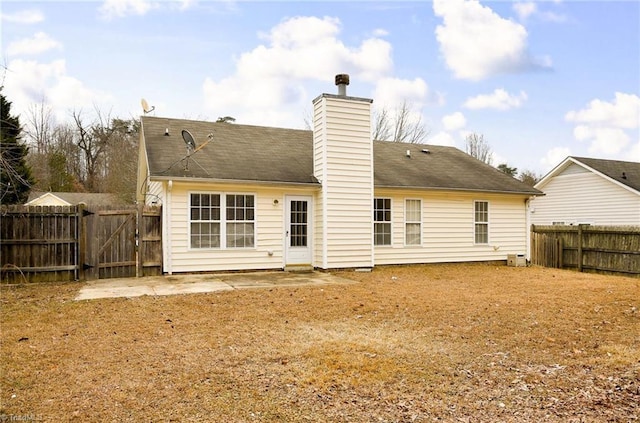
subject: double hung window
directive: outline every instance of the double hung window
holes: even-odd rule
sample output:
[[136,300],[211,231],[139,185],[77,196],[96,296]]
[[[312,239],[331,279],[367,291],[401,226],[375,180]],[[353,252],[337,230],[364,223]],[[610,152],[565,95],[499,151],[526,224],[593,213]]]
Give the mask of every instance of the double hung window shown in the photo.
[[374,198],[374,245],[379,246],[391,246],[391,198]]
[[474,228],[475,244],[488,244],[489,240],[489,203],[486,201],[474,201]]
[[422,222],[421,207],[421,200],[417,199],[405,199],[405,245],[421,245]]

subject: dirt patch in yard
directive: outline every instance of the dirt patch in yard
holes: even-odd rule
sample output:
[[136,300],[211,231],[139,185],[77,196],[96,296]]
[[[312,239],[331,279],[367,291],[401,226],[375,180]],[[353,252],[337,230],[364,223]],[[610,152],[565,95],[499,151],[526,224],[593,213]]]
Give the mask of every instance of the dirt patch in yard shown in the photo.
[[515,268],[491,265],[430,265],[376,268],[372,273],[344,272],[338,276],[359,280],[358,284],[228,291],[217,293],[73,302],[81,284],[2,286],[0,416],[46,421],[154,421],[297,422],[524,421],[590,422],[637,421],[640,413],[640,280],[538,268]]

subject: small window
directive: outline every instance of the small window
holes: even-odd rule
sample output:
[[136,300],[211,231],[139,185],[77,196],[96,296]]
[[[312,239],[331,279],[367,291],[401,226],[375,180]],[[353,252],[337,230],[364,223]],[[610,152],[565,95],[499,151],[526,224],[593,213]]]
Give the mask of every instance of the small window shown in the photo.
[[226,195],[226,246],[229,248],[247,248],[254,247],[255,233],[255,227],[254,218],[255,214],[254,195]]
[[475,213],[474,214],[475,236],[475,244],[488,244],[489,224],[489,203],[486,201],[475,201],[474,204]]
[[421,245],[422,222],[421,211],[421,200],[417,199],[407,199],[405,202],[405,245]]
[[190,194],[190,231],[191,237],[190,242],[191,248],[220,248],[220,221],[221,219],[220,194]]
[[374,201],[374,245],[391,245],[391,199],[376,198]]

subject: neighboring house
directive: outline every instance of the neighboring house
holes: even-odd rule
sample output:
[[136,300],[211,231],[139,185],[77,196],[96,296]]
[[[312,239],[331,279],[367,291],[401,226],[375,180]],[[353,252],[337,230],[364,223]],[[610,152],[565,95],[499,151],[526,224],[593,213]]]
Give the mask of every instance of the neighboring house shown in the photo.
[[69,206],[76,205],[80,203],[84,203],[89,206],[107,206],[120,205],[124,202],[116,195],[107,193],[88,193],[66,192],[40,192],[32,191],[29,196],[28,201],[25,205],[32,206]]
[[576,157],[568,157],[539,181],[534,187],[546,193],[530,202],[531,223],[541,225],[563,224],[568,225],[584,224],[601,225],[640,225],[640,162],[632,162]]
[[[345,84],[340,84],[339,95],[323,94],[314,100],[313,130],[300,130],[142,116],[138,182],[138,201],[163,205],[163,266],[166,273],[255,269],[278,269],[301,266],[325,269],[346,268],[370,268],[374,265],[506,260],[508,254],[524,254],[527,250],[527,201],[540,192],[453,147],[371,141],[371,99],[346,96]],[[182,134],[185,129],[192,134],[197,146],[186,146]]]

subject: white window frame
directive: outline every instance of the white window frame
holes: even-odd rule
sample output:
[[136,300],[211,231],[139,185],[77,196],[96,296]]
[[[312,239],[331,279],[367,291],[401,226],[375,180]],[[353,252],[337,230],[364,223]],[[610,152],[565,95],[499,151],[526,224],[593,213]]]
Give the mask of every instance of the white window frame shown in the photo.
[[[197,192],[188,192],[188,204],[187,208],[188,218],[188,231],[187,244],[190,250],[218,250],[222,249],[223,243],[223,218],[222,220],[223,212],[223,194],[218,192]],[[211,219],[205,220],[200,219],[196,220],[192,219],[192,195],[198,195],[219,196],[220,200],[219,209],[220,207],[220,219],[216,220]],[[219,245],[215,246],[203,247],[193,246],[192,241],[192,223],[217,223],[219,226]]]
[[[488,245],[490,242],[490,202],[487,200],[475,200],[473,203],[473,223],[474,221],[473,230],[473,237],[474,245]],[[486,204],[486,221],[481,221],[477,220],[477,204],[482,203]],[[478,226],[481,225],[486,227],[486,242],[478,242]]]
[[[374,247],[388,247],[392,246],[393,242],[393,202],[392,198],[386,197],[375,197],[373,200],[373,239]],[[376,207],[376,200],[389,200],[389,220],[380,221],[376,220],[376,211],[378,210]],[[376,224],[389,224],[389,244],[376,244],[377,236],[378,232],[376,232]]]
[[[239,192],[222,192],[200,191],[191,191],[187,193],[187,207],[188,231],[187,244],[189,250],[203,251],[208,250],[251,250],[256,248],[257,240],[257,219],[258,197],[255,193]],[[192,194],[209,195],[218,195],[220,198],[220,219],[216,221],[215,220],[205,221],[206,222],[218,223],[220,227],[219,235],[221,240],[218,247],[193,247],[191,240],[191,229],[192,223],[198,223],[198,220],[194,221],[191,218]],[[227,220],[227,195],[242,196],[253,196],[253,220]],[[227,225],[234,223],[242,223],[244,222],[253,224],[253,245],[249,246],[227,246]]]
[[[404,245],[408,247],[415,247],[423,245],[423,226],[422,222],[423,220],[422,199],[418,198],[404,198]],[[408,220],[408,208],[407,206],[408,202],[414,202],[418,202],[419,220]],[[409,243],[407,238],[409,234],[407,229],[409,225],[418,225],[419,229],[418,234],[419,234],[418,243]]]
[[[248,193],[225,193],[224,196],[225,210],[224,208],[225,214],[220,217],[224,217],[225,229],[225,249],[256,249],[256,220],[257,198],[256,194]],[[253,212],[253,218],[250,220],[246,219],[236,220],[238,219],[230,220],[227,214],[228,205],[227,204],[227,196],[234,196],[253,197],[253,204],[252,208]],[[253,225],[253,233],[252,235],[253,245],[245,246],[229,246],[227,238],[228,233],[227,229],[229,224],[245,224],[249,223]],[[243,208],[246,212],[246,204]]]

